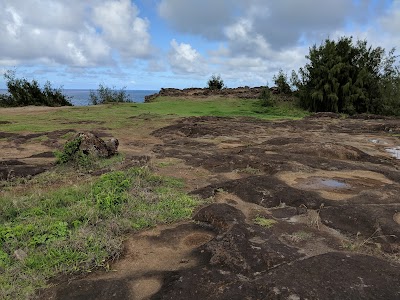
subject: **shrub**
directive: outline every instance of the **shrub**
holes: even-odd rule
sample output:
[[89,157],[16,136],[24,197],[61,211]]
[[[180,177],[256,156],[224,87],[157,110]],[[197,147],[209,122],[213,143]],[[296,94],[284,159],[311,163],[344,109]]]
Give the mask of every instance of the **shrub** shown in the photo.
[[41,88],[36,80],[28,81],[25,78],[21,79],[15,77],[15,72],[9,70],[4,75],[8,90],[8,95],[0,95],[0,106],[6,107],[10,107],[34,105],[55,106],[72,106],[70,99],[62,93],[61,88],[56,89],[52,88],[51,83],[47,81],[43,88]]
[[77,153],[79,153],[79,148],[81,141],[80,137],[77,137],[66,143],[62,152],[61,151],[57,151],[54,153],[56,157],[56,162],[59,164],[64,164],[69,162],[75,160]]
[[220,90],[224,87],[224,83],[220,75],[216,76],[217,75],[212,75],[210,79],[208,81],[208,88],[211,90]]
[[263,88],[261,93],[259,97],[259,98],[261,101],[261,105],[265,107],[270,107],[275,105],[276,104],[274,99],[268,86],[267,86]]
[[112,103],[119,103],[132,102],[132,101],[129,96],[125,90],[125,87],[119,90],[116,90],[115,87],[111,88],[108,87],[101,84],[99,84],[97,91],[90,91],[89,98],[89,103],[93,105]]
[[94,163],[95,159],[93,156],[85,154],[79,149],[81,142],[81,137],[77,137],[65,143],[63,151],[55,151],[54,154],[56,158],[56,164],[63,164],[72,163],[76,167],[85,169],[92,167]]

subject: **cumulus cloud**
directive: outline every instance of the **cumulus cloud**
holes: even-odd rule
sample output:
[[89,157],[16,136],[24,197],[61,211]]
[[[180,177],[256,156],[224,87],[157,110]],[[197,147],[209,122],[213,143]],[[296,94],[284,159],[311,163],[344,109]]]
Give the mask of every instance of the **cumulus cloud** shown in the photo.
[[139,12],[136,6],[129,0],[123,0],[117,1],[113,0],[111,1],[107,1],[94,8],[94,14],[93,22],[102,30],[102,35],[107,42],[114,47],[119,50],[121,55],[125,58],[140,57],[147,57],[151,55],[150,36],[148,32],[149,24],[148,20],[138,17]]
[[197,50],[193,48],[190,44],[183,43],[179,43],[174,39],[170,42],[171,49],[169,55],[169,62],[171,67],[174,72],[181,73],[204,74],[206,70],[205,69],[205,63],[204,59]]
[[136,6],[128,0],[115,0],[111,1],[91,0],[87,1],[73,0],[69,1],[53,0],[34,1],[30,0],[2,0],[0,4],[0,35],[2,39],[0,46],[0,64],[38,63],[45,64],[65,65],[79,67],[93,67],[98,65],[113,64],[113,55],[116,54],[126,59],[147,57],[152,51],[150,44],[149,25],[147,20],[139,17],[139,12]]

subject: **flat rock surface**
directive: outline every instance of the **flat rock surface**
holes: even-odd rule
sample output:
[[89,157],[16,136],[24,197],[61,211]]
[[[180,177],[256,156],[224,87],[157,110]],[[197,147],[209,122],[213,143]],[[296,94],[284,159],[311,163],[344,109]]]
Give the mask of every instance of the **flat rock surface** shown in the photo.
[[[147,156],[158,174],[179,177],[185,180],[188,192],[208,200],[210,204],[197,210],[192,221],[152,229],[127,236],[123,258],[112,264],[109,272],[98,271],[85,277],[56,280],[57,284],[36,296],[40,299],[400,299],[400,161],[388,149],[400,147],[400,121],[395,119],[361,117],[350,119],[342,119],[336,115],[320,114],[307,119],[295,121],[265,121],[246,118],[227,118],[205,117],[178,119],[146,136],[127,129],[124,134],[109,130],[104,135],[117,137],[120,143],[120,152]],[[0,170],[17,172],[20,167],[32,166],[39,168],[52,162],[48,155],[52,145],[62,145],[61,137],[66,132],[52,132],[34,147],[30,143],[33,139],[37,141],[41,136],[0,134],[2,147],[13,143],[14,149],[6,148]]]

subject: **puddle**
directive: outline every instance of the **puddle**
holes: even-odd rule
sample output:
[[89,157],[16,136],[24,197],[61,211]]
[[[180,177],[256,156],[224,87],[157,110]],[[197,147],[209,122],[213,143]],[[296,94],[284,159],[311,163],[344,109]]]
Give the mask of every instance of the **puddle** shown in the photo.
[[348,188],[349,186],[349,185],[343,182],[337,180],[331,179],[320,179],[320,184],[327,187],[332,188]]
[[356,195],[368,192],[369,193],[379,193],[380,197],[384,197],[380,189],[389,184],[393,184],[393,182],[381,174],[373,172],[360,170],[340,171],[325,171],[321,170],[313,173],[295,172],[282,172],[277,177],[293,188],[304,190],[311,190],[319,193],[324,198],[337,201],[350,199]]
[[386,148],[385,150],[389,153],[394,157],[397,159],[400,159],[400,147],[394,147],[390,148]]
[[311,177],[304,180],[303,180],[298,184],[303,188],[305,188],[313,190],[326,189],[348,189],[352,186],[342,181],[334,179],[322,178],[315,177]]
[[389,144],[385,141],[377,139],[370,139],[369,141],[375,144],[381,144],[386,145]]

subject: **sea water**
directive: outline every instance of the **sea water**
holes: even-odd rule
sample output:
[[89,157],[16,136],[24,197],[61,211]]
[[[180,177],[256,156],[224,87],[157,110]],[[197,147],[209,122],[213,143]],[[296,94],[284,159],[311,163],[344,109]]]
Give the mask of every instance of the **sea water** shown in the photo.
[[[85,106],[90,105],[89,100],[89,95],[92,90],[86,89],[63,89],[62,92],[66,97],[71,97],[70,102],[75,106]],[[124,90],[129,99],[134,102],[144,102],[145,96],[154,94],[158,92],[158,90]],[[4,94],[8,92],[4,89],[0,89],[0,94]]]

